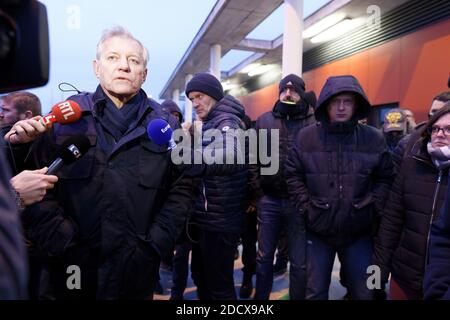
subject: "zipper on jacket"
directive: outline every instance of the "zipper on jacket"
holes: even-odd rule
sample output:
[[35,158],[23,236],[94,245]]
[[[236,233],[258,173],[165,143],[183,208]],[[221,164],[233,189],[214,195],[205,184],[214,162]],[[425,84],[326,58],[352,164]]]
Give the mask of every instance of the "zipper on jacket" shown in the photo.
[[441,184],[443,172],[442,170],[439,170],[438,178],[437,178],[435,190],[433,198],[431,214],[430,218],[428,231],[426,245],[425,260],[424,271],[428,263],[429,257],[429,244],[431,233],[431,228],[432,224],[435,219],[437,202],[437,199],[439,192]]
[[437,199],[440,188],[441,183],[442,179],[443,171],[441,170],[439,170],[439,172],[437,180],[437,184],[435,190],[433,199],[432,208],[431,222],[433,221],[436,214]]
[[338,154],[337,158],[338,164],[338,174],[339,192],[339,199],[342,199],[343,190],[342,175],[342,160],[343,162],[342,156],[341,143],[338,143]]
[[208,211],[208,204],[206,196],[206,190],[204,182],[203,183],[203,195],[205,199],[204,203],[204,207],[206,212]]

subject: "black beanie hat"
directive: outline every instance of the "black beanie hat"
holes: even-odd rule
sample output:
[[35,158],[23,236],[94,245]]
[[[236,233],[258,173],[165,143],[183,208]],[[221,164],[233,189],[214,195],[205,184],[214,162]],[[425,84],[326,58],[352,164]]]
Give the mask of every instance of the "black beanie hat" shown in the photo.
[[193,78],[187,83],[185,93],[187,98],[190,92],[195,91],[201,92],[213,98],[217,101],[220,101],[224,97],[224,93],[223,88],[219,80],[214,76],[208,73],[198,73],[193,76]]
[[283,91],[288,87],[290,87],[294,89],[298,94],[302,96],[305,90],[305,82],[301,78],[294,74],[289,74],[280,81],[279,86],[279,95]]

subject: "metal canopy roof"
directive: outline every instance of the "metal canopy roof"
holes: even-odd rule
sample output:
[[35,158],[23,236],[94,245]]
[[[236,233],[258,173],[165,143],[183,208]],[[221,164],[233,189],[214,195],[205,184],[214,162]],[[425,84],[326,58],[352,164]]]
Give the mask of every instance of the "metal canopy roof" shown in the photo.
[[221,44],[222,56],[232,49],[276,9],[283,3],[283,0],[218,0],[180,61],[160,94],[160,98],[171,98],[172,91],[176,89],[183,89],[185,86],[185,79],[186,75],[202,71],[208,70],[210,63],[210,46],[214,44]]
[[[232,49],[252,51],[255,53],[230,70],[222,72],[222,80],[229,79],[235,82],[243,82],[250,78],[246,75],[237,72],[250,63],[258,61],[263,64],[277,63],[281,65],[283,35],[271,41],[244,38],[285,1],[281,0],[218,0],[170,77],[159,96],[162,99],[172,98],[172,92],[176,89],[184,90],[186,75],[209,70],[210,62],[210,47],[215,44],[220,44],[222,57]],[[377,5],[383,14],[409,0],[399,0],[395,1],[385,0],[332,0],[304,20],[304,30],[332,13],[345,12],[346,17],[353,18],[368,15],[367,8],[371,5]],[[305,52],[320,44],[314,44],[307,40],[303,41],[303,51]]]

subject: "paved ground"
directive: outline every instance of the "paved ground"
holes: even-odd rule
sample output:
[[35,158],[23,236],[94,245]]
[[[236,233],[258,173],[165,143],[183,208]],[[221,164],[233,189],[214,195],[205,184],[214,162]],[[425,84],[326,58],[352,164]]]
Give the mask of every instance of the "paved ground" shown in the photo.
[[[273,300],[286,299],[288,292],[288,280],[289,276],[287,271],[285,274],[274,277],[274,283],[270,299]],[[339,283],[339,271],[340,265],[338,260],[336,258],[332,276],[332,282],[330,287],[329,298],[332,300],[342,299],[346,291]],[[164,291],[162,295],[155,294],[154,299],[157,300],[168,300],[170,296],[170,290],[172,282],[171,279],[171,273],[162,269],[160,270],[161,281]],[[242,263],[240,257],[235,263],[234,273],[235,277],[235,285],[237,296],[239,296],[238,294],[242,279],[242,271],[241,273]],[[189,276],[188,285],[185,294],[185,300],[193,300],[197,299],[196,292],[196,288],[193,283],[191,278]],[[255,284],[255,276],[253,279],[253,284]]]

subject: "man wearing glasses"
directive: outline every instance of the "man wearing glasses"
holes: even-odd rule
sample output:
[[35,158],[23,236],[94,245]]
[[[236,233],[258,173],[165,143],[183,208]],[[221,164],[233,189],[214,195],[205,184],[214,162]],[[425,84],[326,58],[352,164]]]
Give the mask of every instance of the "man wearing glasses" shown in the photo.
[[379,232],[375,244],[374,263],[381,267],[382,279],[386,283],[390,272],[391,274],[390,291],[390,299],[414,300],[423,299],[423,284],[424,272],[428,259],[428,250],[430,235],[430,226],[437,217],[445,199],[450,163],[450,106],[446,106],[433,114],[427,124],[422,130],[421,135],[412,136],[411,148],[407,148],[393,186],[383,214]]

